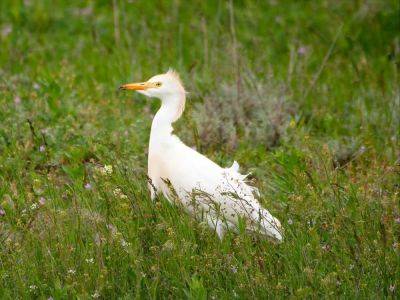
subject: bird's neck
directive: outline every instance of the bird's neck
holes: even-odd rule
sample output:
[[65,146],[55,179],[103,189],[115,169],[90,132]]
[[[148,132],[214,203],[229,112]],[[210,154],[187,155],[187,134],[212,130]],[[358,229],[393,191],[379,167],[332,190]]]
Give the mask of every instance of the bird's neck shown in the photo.
[[153,120],[151,130],[150,143],[155,141],[166,137],[171,136],[173,130],[172,123],[179,119],[184,109],[185,99],[185,92],[169,95],[162,99],[162,104],[160,108],[156,114]]

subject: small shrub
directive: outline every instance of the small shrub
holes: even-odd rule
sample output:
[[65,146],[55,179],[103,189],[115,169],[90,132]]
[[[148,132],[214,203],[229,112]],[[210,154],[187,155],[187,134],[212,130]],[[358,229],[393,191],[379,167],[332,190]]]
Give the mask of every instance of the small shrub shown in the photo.
[[239,87],[237,86],[226,84],[221,85],[220,89],[205,96],[202,103],[195,103],[192,113],[192,117],[197,128],[199,138],[203,146],[217,146],[224,145],[228,149],[235,149],[238,145],[239,140],[261,144],[267,149],[277,146],[286,133],[286,130],[291,120],[291,116],[295,114],[296,108],[283,89],[271,83],[261,81],[257,82],[248,80]]

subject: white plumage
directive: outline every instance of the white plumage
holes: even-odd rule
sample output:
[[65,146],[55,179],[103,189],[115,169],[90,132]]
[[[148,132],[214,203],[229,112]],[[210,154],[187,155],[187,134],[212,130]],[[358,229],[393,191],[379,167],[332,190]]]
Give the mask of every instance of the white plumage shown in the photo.
[[218,236],[222,238],[227,228],[237,229],[239,220],[244,219],[247,231],[259,232],[278,241],[282,241],[281,223],[269,213],[266,209],[262,208],[256,198],[259,194],[257,189],[246,183],[246,176],[239,173],[239,164],[235,161],[230,168],[223,168],[183,143],[179,138],[172,134],[172,125],[181,115],[184,109],[186,93],[180,79],[176,72],[170,70],[166,73],[154,76],[146,82],[122,85],[121,89],[135,90],[147,96],[159,98],[162,103],[160,108],[153,120],[151,130],[149,147],[148,168],[148,174],[151,181],[150,188],[152,200],[158,192],[162,192],[167,199],[172,202],[179,201],[187,211],[197,218],[206,220],[210,227],[216,230]]

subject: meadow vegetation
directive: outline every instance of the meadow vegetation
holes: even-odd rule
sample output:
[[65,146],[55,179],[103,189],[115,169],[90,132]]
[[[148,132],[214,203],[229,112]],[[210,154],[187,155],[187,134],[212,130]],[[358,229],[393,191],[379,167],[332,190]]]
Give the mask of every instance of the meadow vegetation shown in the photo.
[[[2,0],[0,4],[0,299],[29,298],[47,299],[92,298],[167,298],[214,299],[288,297],[398,298],[400,287],[399,129],[400,91],[399,87],[400,37],[399,4],[397,0],[335,1],[118,1],[20,1]],[[121,83],[144,80],[171,67],[179,71],[189,93],[184,116],[175,126],[177,135],[221,165],[230,166],[236,159],[245,173],[252,172],[251,179],[261,192],[261,203],[282,221],[286,236],[283,244],[275,244],[244,232],[230,233],[222,241],[203,224],[193,220],[180,208],[169,204],[161,197],[152,203],[147,188],[147,147],[152,117],[160,103],[135,94],[116,91]]]

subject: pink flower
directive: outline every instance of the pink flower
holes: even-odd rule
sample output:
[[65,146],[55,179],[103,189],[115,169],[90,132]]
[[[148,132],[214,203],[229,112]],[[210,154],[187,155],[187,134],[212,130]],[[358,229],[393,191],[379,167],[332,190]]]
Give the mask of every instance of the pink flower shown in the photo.
[[306,47],[304,46],[300,46],[297,51],[298,54],[300,55],[304,55],[308,52]]
[[85,189],[90,190],[92,187],[90,183],[86,183],[84,186]]
[[8,36],[12,31],[12,26],[9,24],[4,25],[1,29],[0,34],[3,38],[4,38]]
[[45,145],[41,145],[39,148],[39,152],[44,152],[46,148]]
[[43,197],[40,197],[39,199],[39,203],[41,206],[45,205],[46,201],[47,200]]
[[6,214],[4,209],[0,208],[0,217],[2,217]]

